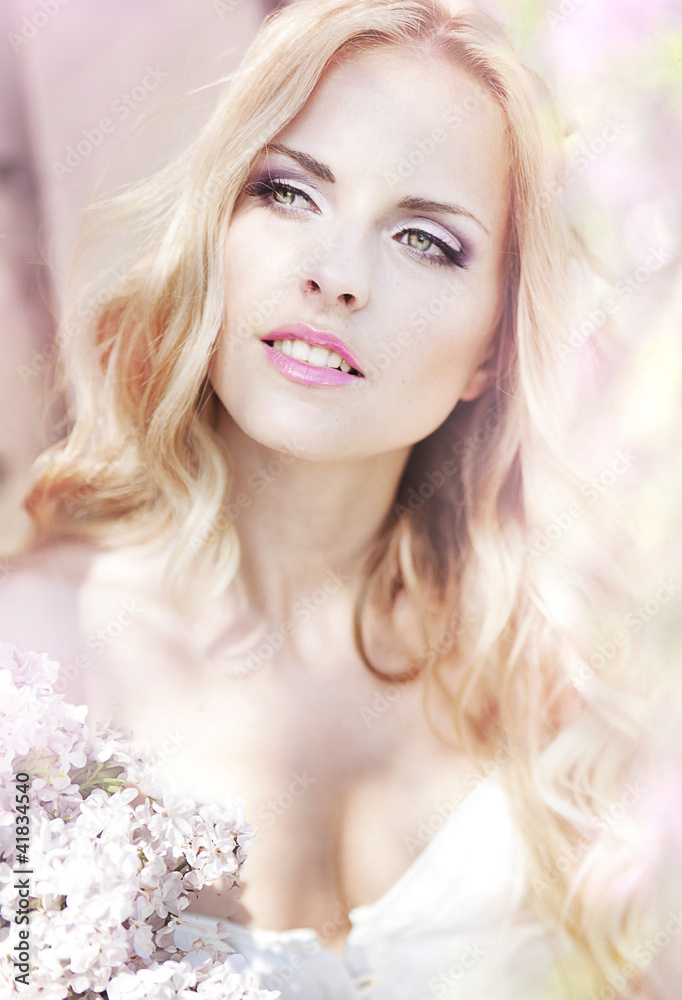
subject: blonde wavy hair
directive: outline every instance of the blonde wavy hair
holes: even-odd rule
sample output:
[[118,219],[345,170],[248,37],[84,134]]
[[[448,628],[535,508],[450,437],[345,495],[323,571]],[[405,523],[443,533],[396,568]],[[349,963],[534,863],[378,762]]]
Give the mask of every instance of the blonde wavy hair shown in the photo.
[[353,51],[388,43],[453,59],[492,95],[505,118],[509,163],[510,219],[504,316],[496,337],[497,379],[477,401],[459,404],[442,427],[414,447],[390,515],[370,557],[356,616],[356,644],[369,668],[378,671],[365,652],[367,608],[390,619],[398,594],[407,595],[420,614],[424,645],[401,654],[409,668],[386,676],[406,682],[419,670],[449,695],[461,739],[471,755],[485,762],[503,741],[519,747],[504,772],[527,843],[533,900],[568,943],[557,950],[557,978],[546,994],[575,998],[603,996],[619,976],[630,996],[638,995],[645,966],[634,953],[648,920],[635,879],[638,854],[616,822],[600,833],[599,819],[637,766],[644,766],[647,683],[621,647],[597,670],[594,649],[618,620],[612,522],[597,525],[593,510],[585,509],[560,531],[586,472],[566,443],[589,390],[577,404],[561,349],[567,340],[577,285],[587,271],[582,251],[555,192],[566,128],[542,80],[519,58],[501,25],[479,10],[452,13],[437,0],[303,0],[270,16],[194,142],[158,174],[102,204],[85,257],[91,265],[105,235],[117,239],[115,262],[88,283],[77,277],[59,334],[64,353],[63,380],[72,397],[70,433],[40,457],[26,505],[34,524],[33,546],[68,535],[109,545],[128,540],[172,539],[166,572],[170,593],[206,601],[224,590],[238,569],[237,531],[224,514],[230,486],[230,462],[214,430],[218,409],[207,375],[224,317],[223,245],[234,205],[257,157],[302,108],[331,60]]

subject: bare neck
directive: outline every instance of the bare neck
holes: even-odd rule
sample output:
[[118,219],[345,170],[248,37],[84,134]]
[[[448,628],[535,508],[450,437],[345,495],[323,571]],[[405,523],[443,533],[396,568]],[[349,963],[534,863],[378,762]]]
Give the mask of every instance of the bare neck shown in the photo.
[[220,428],[233,472],[228,511],[239,536],[241,550],[240,581],[256,611],[272,622],[284,620],[296,602],[318,588],[332,574],[344,581],[347,598],[355,591],[369,548],[380,533],[390,511],[409,453],[409,448],[377,456],[342,462],[317,462],[272,451],[245,435],[226,414]]

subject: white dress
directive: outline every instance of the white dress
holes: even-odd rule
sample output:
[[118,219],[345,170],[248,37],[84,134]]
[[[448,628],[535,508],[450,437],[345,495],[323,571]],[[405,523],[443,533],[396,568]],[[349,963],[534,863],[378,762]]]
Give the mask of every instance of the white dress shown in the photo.
[[511,817],[507,793],[498,781],[490,778],[483,782],[445,822],[399,881],[375,903],[355,908],[349,914],[351,926],[343,958],[325,950],[314,930],[306,928],[283,931],[257,930],[208,916],[191,914],[184,919],[202,936],[218,934],[238,952],[258,978],[262,988],[280,989],[283,1000],[522,1000],[547,1000],[553,963],[552,945],[532,914],[528,902],[523,843]]

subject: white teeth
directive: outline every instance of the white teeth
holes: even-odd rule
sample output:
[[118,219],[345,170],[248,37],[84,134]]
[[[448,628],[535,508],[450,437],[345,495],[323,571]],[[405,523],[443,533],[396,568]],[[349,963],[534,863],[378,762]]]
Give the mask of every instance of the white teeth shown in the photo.
[[297,360],[302,361],[317,367],[326,367],[338,369],[345,373],[350,372],[351,366],[337,353],[318,345],[311,345],[300,340],[286,340],[274,340],[274,347]]
[[326,367],[329,354],[328,349],[319,346],[315,346],[311,348],[308,360],[310,364],[321,367]]
[[300,340],[295,340],[292,345],[292,350],[291,355],[294,359],[305,362],[309,362],[310,346],[306,343]]

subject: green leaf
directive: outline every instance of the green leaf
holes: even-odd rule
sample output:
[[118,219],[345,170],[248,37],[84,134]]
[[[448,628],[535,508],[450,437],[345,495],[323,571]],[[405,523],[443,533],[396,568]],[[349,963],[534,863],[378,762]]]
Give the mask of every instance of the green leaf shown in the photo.
[[70,776],[72,782],[78,785],[83,798],[87,798],[95,789],[101,788],[110,796],[125,786],[125,781],[118,778],[126,770],[122,765],[97,762],[91,762],[72,772]]

